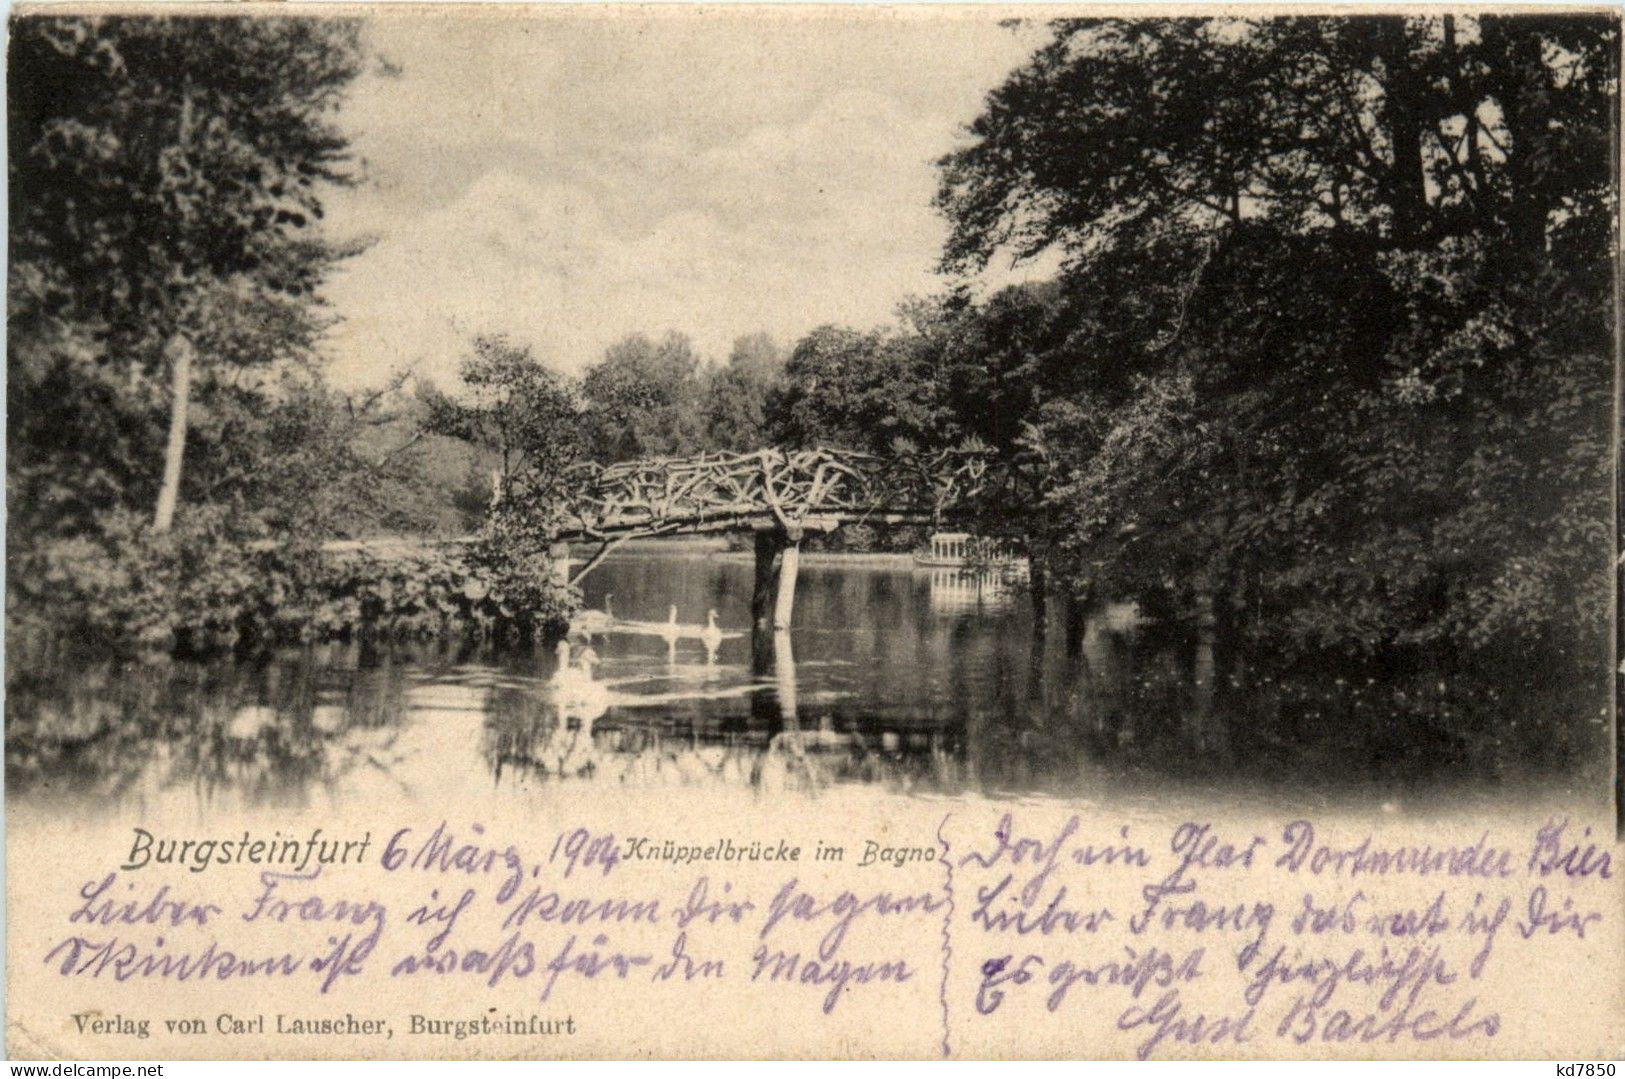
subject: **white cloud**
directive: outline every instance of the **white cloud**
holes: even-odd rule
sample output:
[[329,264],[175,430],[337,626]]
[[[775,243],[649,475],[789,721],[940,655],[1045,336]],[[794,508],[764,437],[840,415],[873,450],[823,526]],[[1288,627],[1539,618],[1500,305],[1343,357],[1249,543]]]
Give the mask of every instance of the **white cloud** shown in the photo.
[[562,370],[578,371],[624,333],[683,330],[708,354],[721,356],[735,336],[763,328],[787,343],[822,321],[869,325],[886,320],[904,295],[929,291],[945,227],[928,205],[936,182],[932,161],[948,150],[985,93],[1028,49],[988,20],[754,20],[727,33],[698,18],[607,19],[553,16],[524,23],[509,19],[382,19],[374,26],[384,52],[405,68],[399,79],[366,79],[344,114],[374,182],[336,198],[330,219],[336,232],[374,232],[379,242],[338,274],[327,292],[345,321],[331,339],[336,381],[363,383],[406,363],[439,380],[452,373],[473,332],[502,331],[529,341]]

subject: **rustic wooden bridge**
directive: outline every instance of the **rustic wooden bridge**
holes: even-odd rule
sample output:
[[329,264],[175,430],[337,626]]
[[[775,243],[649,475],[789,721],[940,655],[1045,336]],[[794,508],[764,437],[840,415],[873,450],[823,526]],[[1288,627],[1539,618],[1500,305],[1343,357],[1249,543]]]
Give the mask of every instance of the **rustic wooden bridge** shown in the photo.
[[550,486],[530,496],[548,505],[557,519],[555,557],[568,558],[568,543],[593,543],[598,548],[570,578],[578,581],[619,545],[631,539],[722,531],[752,531],[755,535],[756,567],[753,618],[757,632],[787,629],[792,615],[801,541],[809,532],[828,532],[848,523],[941,525],[964,515],[989,482],[989,453],[977,449],[879,455],[837,449],[769,449],[745,453],[716,453],[684,458],[651,458],[607,465],[584,464],[562,472]]

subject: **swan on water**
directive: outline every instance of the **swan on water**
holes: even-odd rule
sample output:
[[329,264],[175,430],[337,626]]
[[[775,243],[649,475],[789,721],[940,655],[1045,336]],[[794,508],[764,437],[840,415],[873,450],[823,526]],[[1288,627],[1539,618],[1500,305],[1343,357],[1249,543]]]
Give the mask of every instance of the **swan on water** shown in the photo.
[[714,665],[718,648],[725,635],[717,623],[717,613],[715,609],[709,609],[707,617],[707,625],[699,632],[699,637],[705,649],[707,660],[707,665]]
[[717,613],[716,609],[709,609],[707,616],[707,624],[701,631],[699,635],[701,640],[707,643],[708,647],[713,648],[722,641],[724,636],[723,632],[717,624]]
[[570,625],[570,633],[583,636],[589,636],[606,632],[614,625],[615,621],[611,604],[614,593],[605,594],[604,610],[588,609],[578,612],[572,619]]
[[560,712],[561,723],[568,717],[575,716],[587,724],[600,717],[607,711],[610,700],[610,690],[594,678],[593,669],[599,662],[597,654],[590,648],[585,648],[575,665],[571,663],[569,642],[562,640],[556,649],[560,663],[551,680],[555,702]]

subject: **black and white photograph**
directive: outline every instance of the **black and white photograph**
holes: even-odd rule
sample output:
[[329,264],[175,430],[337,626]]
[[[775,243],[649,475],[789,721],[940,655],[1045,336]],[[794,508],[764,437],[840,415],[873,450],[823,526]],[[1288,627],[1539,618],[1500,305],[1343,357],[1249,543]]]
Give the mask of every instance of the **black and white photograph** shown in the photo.
[[[10,1056],[45,1059],[605,1056],[1275,1058],[1615,1056],[1625,1003],[1616,812],[1620,13],[1602,8],[1097,11],[1082,7],[43,6],[19,7],[8,21],[5,744]],[[679,1029],[676,980],[716,984],[717,1029]],[[1586,989],[1560,1016],[1532,998],[1562,981]],[[616,1008],[653,1016],[635,1042],[613,1041]],[[457,1007],[502,1030],[457,1027]]]

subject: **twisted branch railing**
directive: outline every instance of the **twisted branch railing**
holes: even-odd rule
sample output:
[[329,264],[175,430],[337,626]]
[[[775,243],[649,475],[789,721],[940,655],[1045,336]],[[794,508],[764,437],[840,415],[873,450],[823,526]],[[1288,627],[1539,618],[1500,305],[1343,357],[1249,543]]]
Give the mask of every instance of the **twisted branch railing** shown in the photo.
[[987,480],[988,453],[978,450],[952,450],[882,456],[854,451],[822,449],[789,450],[767,449],[745,453],[717,453],[688,458],[652,458],[608,465],[582,464],[565,471],[541,496],[561,508],[560,537],[603,541],[768,523],[795,534],[807,528],[873,519],[897,522],[937,523],[980,493]]

